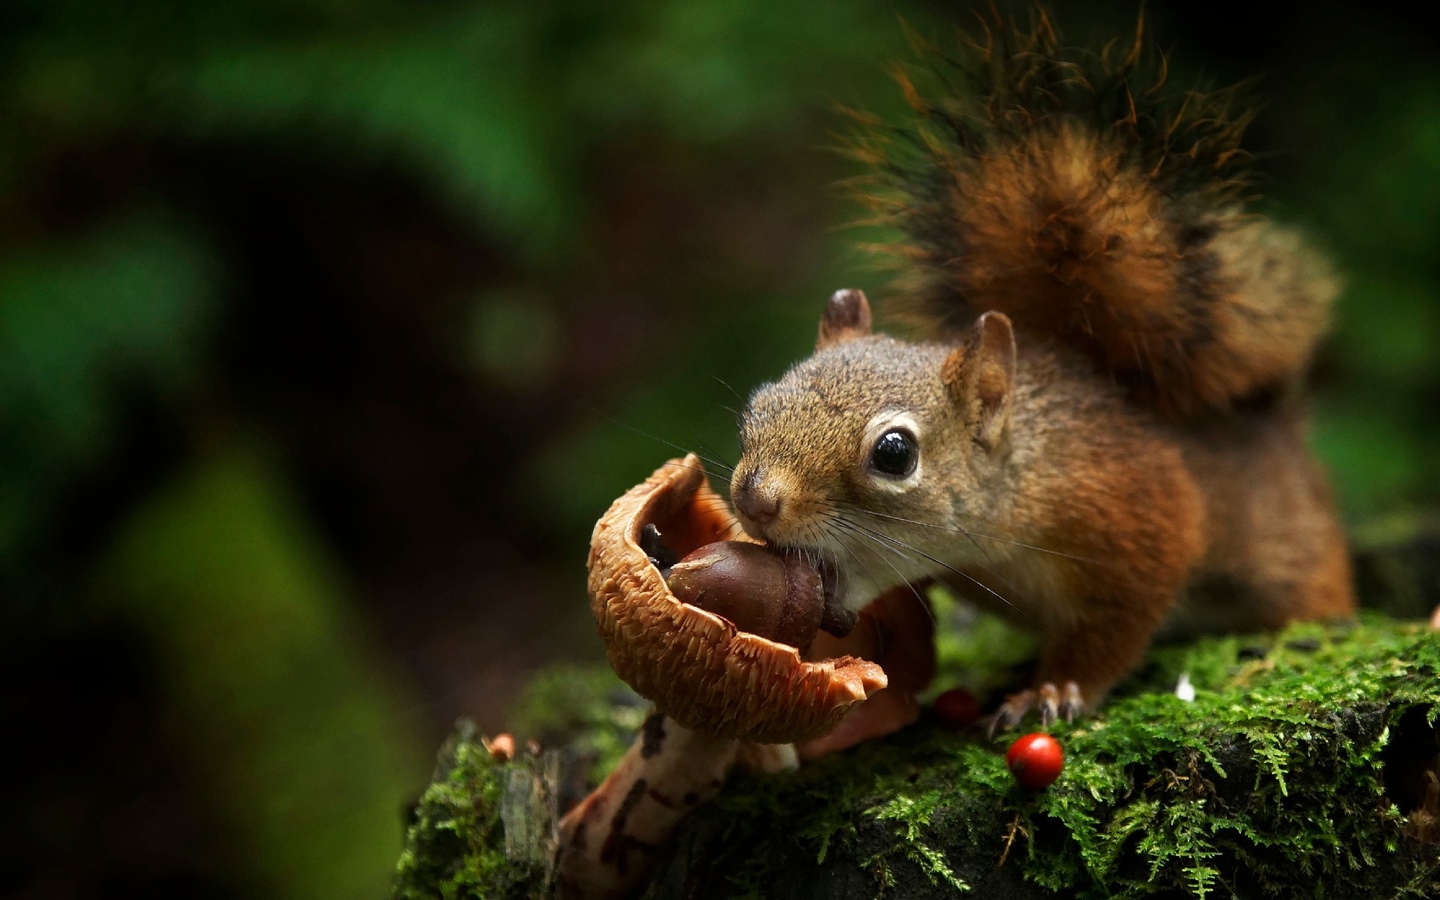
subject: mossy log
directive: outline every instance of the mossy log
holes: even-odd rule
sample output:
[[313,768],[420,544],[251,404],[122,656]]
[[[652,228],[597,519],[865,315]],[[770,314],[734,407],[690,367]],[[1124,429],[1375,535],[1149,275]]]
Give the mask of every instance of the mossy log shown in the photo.
[[[1052,787],[1036,793],[1019,788],[1003,764],[1006,740],[987,741],[978,731],[952,731],[931,720],[785,775],[735,775],[719,796],[684,825],[671,848],[656,849],[656,873],[645,898],[799,897],[803,898],[944,897],[1286,897],[1367,898],[1440,895],[1440,757],[1440,631],[1372,616],[1357,626],[1297,625],[1278,635],[1225,637],[1158,649],[1097,717],[1051,729],[1066,749],[1065,771]],[[569,674],[532,696],[537,734],[556,722],[574,738],[551,750],[497,763],[463,727],[446,747],[434,783],[419,803],[397,876],[396,897],[546,897],[553,889],[553,820],[573,795],[602,776],[625,725],[644,713],[604,678],[585,689]],[[1198,693],[1191,703],[1173,693],[1179,673],[1187,672]],[[589,710],[564,712],[558,693]]]

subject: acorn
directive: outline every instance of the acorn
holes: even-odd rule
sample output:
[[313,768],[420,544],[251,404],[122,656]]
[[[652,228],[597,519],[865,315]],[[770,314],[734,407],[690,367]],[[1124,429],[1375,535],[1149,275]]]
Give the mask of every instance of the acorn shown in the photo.
[[777,553],[762,545],[737,541],[723,541],[704,545],[683,558],[670,569],[667,584],[676,599],[726,618],[739,630],[795,647],[805,654],[819,629],[843,638],[855,624],[855,614],[839,606],[825,589],[823,573],[797,553]]

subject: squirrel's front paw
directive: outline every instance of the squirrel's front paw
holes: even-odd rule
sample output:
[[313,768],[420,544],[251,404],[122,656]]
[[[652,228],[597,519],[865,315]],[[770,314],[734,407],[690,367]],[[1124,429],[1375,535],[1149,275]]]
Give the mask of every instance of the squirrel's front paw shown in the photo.
[[1046,682],[1033,689],[1028,689],[1008,696],[998,709],[990,718],[987,729],[988,736],[993,738],[996,733],[1008,730],[1021,722],[1032,709],[1037,709],[1043,726],[1047,726],[1062,716],[1068,723],[1084,711],[1085,705],[1079,686],[1073,681],[1066,681],[1060,686]]

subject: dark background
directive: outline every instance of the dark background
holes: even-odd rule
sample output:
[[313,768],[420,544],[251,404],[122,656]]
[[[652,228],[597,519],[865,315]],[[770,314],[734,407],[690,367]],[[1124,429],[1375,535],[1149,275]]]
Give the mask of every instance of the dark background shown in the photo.
[[[968,4],[745,0],[483,3],[326,0],[125,4],[13,0],[0,7],[0,604],[0,729],[8,760],[0,818],[0,895],[22,898],[130,896],[353,898],[382,896],[399,849],[403,816],[452,720],[467,715],[493,733],[528,675],[548,661],[600,659],[583,592],[588,529],[610,500],[681,448],[734,458],[733,413],[749,389],[807,351],[824,297],[845,285],[884,297],[884,279],[856,244],[875,235],[844,227],[862,213],[835,184],[858,173],[835,148],[848,126],[842,104],[900,116],[889,67],[909,57],[901,22],[944,45],[973,18]],[[1348,522],[1363,537],[1435,508],[1440,489],[1440,271],[1440,71],[1433,37],[1393,11],[1343,3],[1221,4],[1150,5],[1146,18],[1181,83],[1249,78],[1266,105],[1250,132],[1270,211],[1309,230],[1340,261],[1350,283],[1318,372],[1315,446],[1332,469]],[[1130,34],[1137,6],[1067,3],[1056,19],[1072,41]]]

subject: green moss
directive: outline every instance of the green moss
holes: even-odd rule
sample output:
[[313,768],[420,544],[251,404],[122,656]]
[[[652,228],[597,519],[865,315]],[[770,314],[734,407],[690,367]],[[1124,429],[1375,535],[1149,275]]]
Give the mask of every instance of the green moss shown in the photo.
[[[1428,630],[1373,619],[1365,627],[1335,628],[1303,623],[1271,638],[1222,638],[1157,653],[1156,680],[1170,684],[1179,671],[1188,671],[1198,691],[1193,704],[1163,693],[1142,693],[1117,700],[1097,720],[1065,731],[1063,739],[1074,761],[1059,788],[1040,796],[1036,811],[1057,821],[1069,834],[1057,852],[1037,852],[1031,876],[1054,889],[1090,883],[1121,896],[1144,896],[1163,884],[1192,896],[1293,890],[1298,880],[1326,884],[1326,896],[1385,896],[1371,891],[1376,859],[1394,849],[1403,816],[1386,794],[1381,762],[1395,725],[1409,710],[1420,709],[1431,724],[1440,706],[1440,638]],[[1434,852],[1423,867],[1395,866],[1393,888],[1421,890],[1434,875]]]
[[[989,888],[991,879],[974,877],[980,867],[973,851],[982,844],[985,832],[999,825],[1001,809],[995,798],[1009,788],[1010,778],[998,756],[982,745],[934,730],[916,729],[818,762],[790,775],[739,777],[684,830],[675,859],[652,887],[647,898],[745,896],[872,897],[879,893],[897,897],[949,896],[967,888]],[[956,769],[968,774],[962,782],[955,781]],[[993,896],[985,889],[976,896]]]
[[462,722],[441,751],[433,780],[418,802],[397,869],[396,900],[549,896],[553,883],[551,868],[556,810],[579,800],[620,760],[650,708],[606,667],[555,666],[533,680],[515,706],[514,733],[521,745],[534,741],[548,749],[540,755],[525,751],[505,764],[492,758],[471,723]]
[[[967,886],[979,896],[1229,896],[1424,896],[1437,873],[1437,851],[1403,837],[1404,815],[1387,792],[1382,764],[1398,723],[1410,710],[1422,710],[1425,727],[1405,738],[1433,742],[1433,721],[1440,708],[1440,635],[1374,618],[1359,628],[1298,625],[1276,636],[1226,637],[1159,649],[1147,670],[1095,719],[1053,729],[1067,751],[1066,771],[1052,788],[1034,795],[1015,786],[1002,762],[1005,743],[922,725],[785,777],[739,779],[685,830],[679,851],[648,896],[671,897],[704,885],[697,896],[950,896]],[[1193,704],[1171,692],[1180,671],[1188,672],[1198,691]]]
[[394,896],[399,900],[424,900],[480,897],[539,898],[550,896],[552,839],[549,834],[554,822],[553,794],[547,804],[547,778],[553,783],[553,773],[545,773],[546,758],[523,756],[508,764],[495,760],[480,741],[471,724],[463,721],[442,750],[434,778],[417,804],[397,868]]
[[[1016,897],[1356,897],[1433,896],[1440,885],[1440,851],[1405,835],[1406,813],[1421,801],[1409,780],[1435,764],[1440,692],[1440,633],[1372,617],[1355,626],[1297,625],[1277,635],[1223,637],[1161,648],[1096,718],[1052,729],[1067,753],[1065,772],[1051,788],[1035,794],[1016,785],[1003,764],[1005,741],[945,730],[928,722],[781,776],[740,775],[685,825],[645,895],[652,900],[674,897]],[[472,867],[460,893],[403,896],[505,896]],[[1179,673],[1187,671],[1198,692],[1192,703],[1173,696]]]

